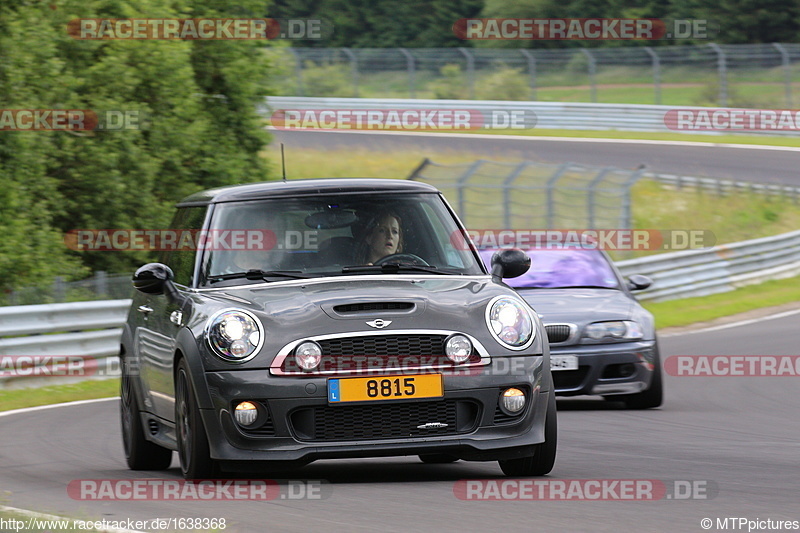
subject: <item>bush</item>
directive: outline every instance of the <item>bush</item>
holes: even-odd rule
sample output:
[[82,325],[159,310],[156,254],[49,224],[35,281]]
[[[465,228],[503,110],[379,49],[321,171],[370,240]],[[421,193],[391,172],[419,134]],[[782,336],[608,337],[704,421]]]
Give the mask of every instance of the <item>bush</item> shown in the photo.
[[478,99],[519,101],[529,100],[531,91],[528,82],[528,76],[520,69],[503,66],[493,71],[488,75],[480,77],[476,85],[476,96]]
[[328,64],[318,65],[311,61],[306,61],[303,68],[302,75],[302,88],[303,96],[318,97],[353,97],[353,85],[351,80],[349,67],[345,65]]

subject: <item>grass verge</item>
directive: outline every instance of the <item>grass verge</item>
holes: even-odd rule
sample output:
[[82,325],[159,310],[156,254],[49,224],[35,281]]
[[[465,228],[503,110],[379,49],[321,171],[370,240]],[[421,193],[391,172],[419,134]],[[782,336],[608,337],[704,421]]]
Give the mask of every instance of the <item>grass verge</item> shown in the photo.
[[704,322],[757,309],[771,307],[800,301],[800,277],[768,281],[759,284],[747,286],[728,292],[707,296],[653,303],[644,302],[643,305],[654,314],[657,328],[678,327],[700,322]]
[[10,410],[73,401],[111,397],[119,395],[120,379],[108,379],[106,380],[90,380],[78,383],[61,385],[56,385],[32,389],[22,389],[0,390],[0,411],[6,411]]

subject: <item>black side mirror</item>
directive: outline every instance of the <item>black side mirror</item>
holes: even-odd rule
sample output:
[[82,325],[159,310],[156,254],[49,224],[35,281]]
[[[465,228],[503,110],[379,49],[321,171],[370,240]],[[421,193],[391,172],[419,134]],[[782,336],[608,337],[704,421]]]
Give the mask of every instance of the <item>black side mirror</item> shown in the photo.
[[148,294],[157,295],[174,292],[174,287],[172,287],[172,282],[174,275],[171,269],[166,265],[159,263],[148,263],[137,269],[132,279],[133,285],[138,291]]
[[527,272],[531,264],[531,259],[526,253],[519,249],[510,248],[498,251],[494,253],[491,259],[492,275],[498,278],[512,278],[520,276]]
[[653,282],[651,278],[643,275],[636,274],[629,277],[627,285],[629,290],[642,290],[646,289],[651,286]]

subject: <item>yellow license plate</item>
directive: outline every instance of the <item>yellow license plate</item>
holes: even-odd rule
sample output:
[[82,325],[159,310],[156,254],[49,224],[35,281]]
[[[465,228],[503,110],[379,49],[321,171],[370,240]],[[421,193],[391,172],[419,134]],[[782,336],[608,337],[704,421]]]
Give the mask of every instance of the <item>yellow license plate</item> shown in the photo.
[[429,374],[427,375],[381,376],[358,378],[336,378],[328,380],[328,398],[330,403],[355,402],[443,397],[443,380],[441,374]]

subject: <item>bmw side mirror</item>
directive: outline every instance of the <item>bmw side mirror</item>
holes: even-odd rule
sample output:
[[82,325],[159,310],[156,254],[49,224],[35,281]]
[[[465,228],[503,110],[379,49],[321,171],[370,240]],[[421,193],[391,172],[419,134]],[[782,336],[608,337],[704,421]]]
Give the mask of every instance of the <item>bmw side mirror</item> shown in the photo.
[[646,276],[636,274],[629,277],[627,285],[629,290],[642,290],[646,289],[651,286],[653,282],[652,279]]
[[505,249],[494,253],[491,259],[492,275],[498,278],[514,278],[522,275],[527,272],[531,264],[531,259],[526,253],[519,249]]
[[134,288],[146,294],[157,295],[174,292],[174,287],[172,287],[172,282],[174,275],[171,269],[166,265],[159,263],[148,263],[137,269],[133,276],[132,280]]

